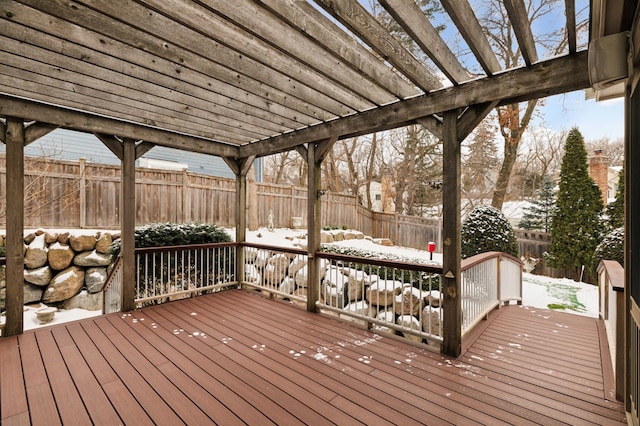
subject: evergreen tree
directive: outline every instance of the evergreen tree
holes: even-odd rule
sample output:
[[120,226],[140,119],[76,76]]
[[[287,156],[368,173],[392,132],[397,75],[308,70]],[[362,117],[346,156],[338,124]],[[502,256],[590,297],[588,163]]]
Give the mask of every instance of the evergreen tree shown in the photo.
[[517,239],[513,230],[510,224],[501,211],[490,206],[483,205],[474,208],[462,224],[461,233],[461,252],[463,259],[477,254],[492,251],[504,252],[519,257],[519,251]]
[[495,142],[495,129],[492,128],[487,120],[483,120],[477,128],[471,140],[468,145],[468,150],[463,159],[462,174],[462,183],[463,189],[468,197],[483,198],[488,195],[493,189],[499,164],[498,149]]
[[608,224],[611,229],[616,229],[624,226],[624,169],[622,169],[619,174],[618,187],[616,193],[615,200],[608,205],[606,209],[607,214],[608,218]]
[[587,158],[583,137],[575,126],[568,134],[565,144],[565,153],[561,166],[559,188],[556,203],[556,208],[552,217],[551,226],[551,241],[548,258],[550,265],[559,268],[573,269],[575,273],[574,279],[579,277],[582,266],[590,272],[594,251],[601,239],[603,228],[600,217],[603,207],[600,190],[588,173]]
[[528,230],[541,230],[545,232],[549,232],[552,217],[555,206],[555,198],[556,194],[554,188],[554,183],[549,177],[545,176],[542,181],[540,187],[536,192],[537,198],[531,201],[531,205],[527,207],[522,219],[519,224],[520,228]]

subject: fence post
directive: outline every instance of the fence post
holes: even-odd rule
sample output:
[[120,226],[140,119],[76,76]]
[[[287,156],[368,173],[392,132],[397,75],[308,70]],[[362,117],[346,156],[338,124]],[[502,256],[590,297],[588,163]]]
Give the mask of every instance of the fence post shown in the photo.
[[79,214],[80,228],[83,229],[86,227],[86,179],[85,181],[86,173],[86,158],[82,157],[79,160]]
[[182,212],[183,222],[191,222],[191,208],[190,204],[189,183],[189,178],[187,169],[183,169],[182,179],[183,183],[182,199],[183,201]]

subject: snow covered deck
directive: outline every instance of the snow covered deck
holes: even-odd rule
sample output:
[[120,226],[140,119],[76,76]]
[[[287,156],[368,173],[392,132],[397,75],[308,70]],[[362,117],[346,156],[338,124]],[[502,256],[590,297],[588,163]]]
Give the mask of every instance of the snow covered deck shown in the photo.
[[514,306],[502,308],[461,358],[455,360],[385,335],[377,334],[243,290],[233,290],[138,310],[129,314],[113,314],[59,325],[0,339],[0,411],[2,424],[173,424],[372,424],[625,424],[623,405],[613,400],[611,368],[600,323],[593,318]]

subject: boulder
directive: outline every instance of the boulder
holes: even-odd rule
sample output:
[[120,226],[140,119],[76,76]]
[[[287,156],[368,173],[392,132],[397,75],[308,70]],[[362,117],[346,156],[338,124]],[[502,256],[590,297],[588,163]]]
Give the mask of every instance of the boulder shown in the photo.
[[441,295],[440,291],[436,290],[431,290],[433,291],[428,292],[425,298],[426,303],[431,306],[434,307],[440,307],[441,301]]
[[48,257],[49,266],[53,269],[59,271],[64,269],[71,265],[71,263],[75,257],[75,253],[72,248],[68,245],[56,242],[49,246]]
[[[393,310],[383,310],[379,311],[375,317],[376,320],[381,321],[385,323],[391,324],[395,324],[395,320],[396,316]],[[372,324],[372,331],[379,332],[383,332],[393,334],[395,334],[395,330],[389,327],[383,325],[377,324]]]
[[[351,303],[344,307],[343,311],[349,312],[367,317],[375,317],[375,308],[371,307],[366,301],[362,300],[357,302]],[[340,314],[339,317],[345,319],[359,323],[363,325],[367,325],[367,321],[363,319],[357,318],[347,314]]]
[[332,243],[335,241],[333,235],[327,232],[321,232],[321,243],[323,244],[328,243]]
[[42,298],[44,289],[42,287],[30,284],[25,282],[23,286],[23,296],[24,298],[23,303],[26,304],[40,302]]
[[52,244],[57,241],[58,237],[58,235],[57,233],[53,233],[45,232],[45,241],[48,245]]
[[47,286],[50,282],[53,275],[50,266],[44,266],[34,269],[24,269],[24,280],[29,283],[34,285],[41,286]]
[[76,308],[83,309],[91,311],[97,311],[103,309],[103,292],[95,293],[89,293],[84,290],[76,295],[66,300],[62,304],[62,309],[72,309]]
[[289,268],[290,261],[289,257],[283,253],[279,253],[271,257],[268,262],[268,265],[272,265],[275,269],[280,270],[286,273],[288,266]]
[[75,252],[80,252],[91,251],[95,249],[96,243],[96,239],[94,235],[89,235],[81,233],[74,233],[69,235],[69,243]]
[[422,328],[424,332],[434,335],[438,336],[442,336],[442,330],[441,332],[442,325],[441,321],[442,313],[441,308],[435,308],[431,306],[426,306],[422,312]]
[[58,242],[62,244],[69,244],[70,233],[68,232],[63,232],[65,233],[60,233],[58,236]]
[[394,310],[397,315],[411,315],[418,316],[423,307],[424,300],[422,291],[421,290],[411,286],[405,286],[401,289],[401,293],[394,299]]
[[85,270],[77,266],[71,266],[56,275],[44,292],[41,300],[45,303],[57,302],[68,299],[76,295],[80,290],[84,284]]
[[262,280],[261,275],[259,271],[254,264],[245,264],[245,281],[249,283],[255,284],[259,284]]
[[43,266],[47,263],[47,246],[46,246],[44,234],[34,238],[28,246],[26,251],[24,260],[25,266],[29,269],[34,269],[39,268]]
[[278,291],[283,292],[281,293],[292,294],[295,290],[296,286],[295,284],[295,280],[291,277],[285,277],[282,281],[278,288]]
[[110,233],[103,233],[96,242],[95,248],[96,252],[103,254],[108,254],[112,243],[112,237]]
[[106,267],[94,267],[90,268],[87,268],[85,272],[85,285],[89,293],[96,293],[101,291],[108,277],[107,271]]
[[343,272],[348,278],[348,298],[350,302],[361,300],[365,298],[364,290],[365,284],[369,279],[368,275],[364,272],[351,268],[343,268]]
[[34,233],[30,233],[25,236],[24,237],[24,243],[27,245],[31,244],[36,237],[36,234]]
[[258,251],[259,250],[253,247],[245,247],[244,250],[245,258],[245,262],[250,264],[254,263],[257,256]]
[[291,277],[295,277],[296,273],[302,268],[307,265],[308,260],[308,256],[298,255],[293,259],[288,268],[288,275]]
[[395,298],[400,292],[403,286],[402,282],[391,280],[385,280],[379,279],[371,284],[366,291],[366,299],[370,304],[378,306],[390,306],[394,304]]
[[[405,328],[417,331],[422,331],[421,325],[419,321],[416,317],[409,315],[402,315],[397,318],[396,324]],[[406,332],[402,332],[403,336],[409,340],[417,342],[422,342],[423,338],[419,336]]]
[[111,263],[111,257],[110,255],[98,253],[94,250],[80,253],[75,256],[73,260],[73,264],[79,266],[89,267],[106,266]]
[[271,254],[269,250],[259,249],[256,254],[255,261],[254,259],[254,264],[259,268],[264,268],[267,264],[270,258],[271,258]]
[[279,286],[283,280],[285,276],[286,272],[284,269],[280,269],[275,266],[271,264],[267,264],[264,268],[263,272],[264,284],[271,286]]
[[307,289],[308,283],[308,265],[305,265],[297,271],[294,278],[296,283],[298,287]]

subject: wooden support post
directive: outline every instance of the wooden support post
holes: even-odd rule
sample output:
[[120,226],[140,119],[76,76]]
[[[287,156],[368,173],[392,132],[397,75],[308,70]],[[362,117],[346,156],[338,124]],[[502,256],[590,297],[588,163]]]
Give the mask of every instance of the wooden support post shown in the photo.
[[461,203],[460,198],[461,180],[460,176],[461,164],[460,145],[457,134],[457,111],[449,111],[444,114],[443,133],[443,161],[446,166],[443,172],[443,225],[442,234],[443,266],[442,291],[444,299],[443,304],[443,339],[442,352],[447,355],[458,357],[461,353],[461,275],[460,271],[461,253],[461,241],[460,236],[461,224],[460,211]]
[[[242,174],[240,170],[236,174],[236,210],[235,214],[236,222],[236,242],[241,243],[246,242],[247,214],[247,185],[246,174]],[[236,253],[236,279],[240,285],[244,281],[245,275],[244,269],[245,265],[244,247],[238,247]]]
[[5,301],[6,311],[6,326],[4,334],[9,336],[23,333],[24,292],[23,288],[24,282],[24,240],[23,236],[24,220],[24,149],[25,141],[23,120],[8,117],[6,121],[6,237],[6,297]]
[[308,276],[307,299],[307,310],[311,312],[317,312],[318,309],[316,303],[319,299],[319,288],[320,284],[319,269],[319,260],[314,254],[320,250],[321,240],[321,195],[320,191],[321,185],[321,160],[316,159],[316,144],[310,143],[307,150],[308,178],[308,196],[307,200],[308,232]]
[[122,311],[130,311],[135,309],[135,270],[136,266],[135,257],[135,231],[136,209],[135,186],[135,141],[130,139],[123,140],[123,151],[121,183],[121,239],[122,243],[121,247],[121,251],[123,274],[123,288],[121,298],[121,303]]

